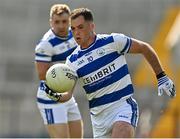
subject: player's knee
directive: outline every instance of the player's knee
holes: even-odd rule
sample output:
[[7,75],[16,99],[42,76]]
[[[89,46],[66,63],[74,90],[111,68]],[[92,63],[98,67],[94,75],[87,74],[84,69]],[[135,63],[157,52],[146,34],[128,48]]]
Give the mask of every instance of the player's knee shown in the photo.
[[115,122],[113,126],[112,133],[111,137],[114,138],[129,138],[134,137],[134,131],[135,133],[134,128],[134,127],[128,123],[123,121],[119,121]]

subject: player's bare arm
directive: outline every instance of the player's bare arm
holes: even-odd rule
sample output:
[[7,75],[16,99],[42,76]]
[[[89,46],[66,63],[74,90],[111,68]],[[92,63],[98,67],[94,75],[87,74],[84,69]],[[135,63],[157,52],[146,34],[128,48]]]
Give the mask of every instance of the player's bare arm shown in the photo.
[[60,103],[66,102],[71,99],[72,96],[74,91],[73,92],[74,88],[70,91],[62,94],[63,98],[62,96],[59,100]]
[[130,48],[129,53],[139,53],[143,55],[146,59],[153,69],[156,75],[157,75],[163,71],[164,71],[162,67],[159,59],[156,53],[153,48],[149,44],[142,41],[136,40],[137,39],[132,39],[132,44]]
[[36,67],[38,74],[40,80],[45,80],[45,76],[47,71],[51,65],[50,63],[40,62],[35,62]]
[[167,76],[164,70],[156,53],[152,47],[149,44],[142,41],[136,40],[137,39],[132,39],[132,44],[130,48],[129,53],[137,53],[142,54],[151,66],[153,69],[156,75],[156,77],[158,81],[158,94],[160,97],[163,93],[164,92],[169,96],[172,98],[176,96],[175,86],[171,79]]

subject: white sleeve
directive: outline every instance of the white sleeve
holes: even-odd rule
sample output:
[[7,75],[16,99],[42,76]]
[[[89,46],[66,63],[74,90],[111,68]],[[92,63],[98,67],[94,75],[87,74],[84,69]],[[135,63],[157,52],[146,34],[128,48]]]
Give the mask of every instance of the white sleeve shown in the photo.
[[115,48],[117,49],[118,53],[123,54],[129,53],[128,52],[131,46],[132,42],[131,38],[127,36],[126,36],[123,34],[114,33],[112,34],[115,42]]
[[44,62],[51,62],[52,58],[53,52],[52,46],[46,41],[43,41],[41,42],[36,46],[35,51],[35,61]]

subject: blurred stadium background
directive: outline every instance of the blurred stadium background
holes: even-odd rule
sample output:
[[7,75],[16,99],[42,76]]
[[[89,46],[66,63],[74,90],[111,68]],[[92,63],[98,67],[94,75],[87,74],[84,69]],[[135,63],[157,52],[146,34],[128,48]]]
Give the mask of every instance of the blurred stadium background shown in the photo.
[[[52,4],[59,3],[64,3],[69,5],[71,9],[82,7],[87,7],[93,10],[95,14],[96,30],[97,33],[103,33],[120,32],[130,36],[151,43],[159,55],[163,65],[168,73],[175,82],[178,94],[176,98],[172,100],[165,95],[162,97],[157,97],[157,84],[152,71],[149,66],[142,58],[142,56],[127,56],[129,67],[135,86],[135,97],[139,103],[140,111],[140,117],[136,137],[180,137],[180,97],[179,93],[180,89],[179,85],[180,79],[180,64],[179,60],[180,56],[180,0],[0,0],[0,137],[48,137],[38,110],[36,106],[36,93],[38,85],[38,80],[34,65],[34,49],[36,44],[42,36],[49,28],[49,10]],[[76,89],[80,92],[75,94],[77,100],[84,120],[84,125],[85,137],[92,137],[92,133],[87,102],[83,91],[79,88]]]

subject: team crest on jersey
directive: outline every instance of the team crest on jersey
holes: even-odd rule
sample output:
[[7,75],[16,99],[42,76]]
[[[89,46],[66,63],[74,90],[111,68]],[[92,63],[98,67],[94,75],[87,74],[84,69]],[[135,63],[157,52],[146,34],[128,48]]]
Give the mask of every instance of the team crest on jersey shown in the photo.
[[103,56],[105,53],[105,49],[101,48],[100,47],[97,51],[97,53],[99,56]]
[[88,62],[92,62],[93,61],[93,57],[91,56],[90,56],[87,58]]

